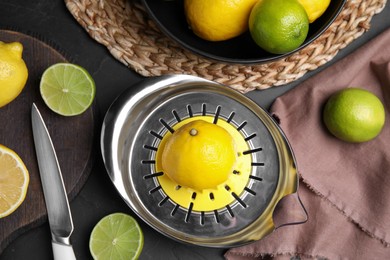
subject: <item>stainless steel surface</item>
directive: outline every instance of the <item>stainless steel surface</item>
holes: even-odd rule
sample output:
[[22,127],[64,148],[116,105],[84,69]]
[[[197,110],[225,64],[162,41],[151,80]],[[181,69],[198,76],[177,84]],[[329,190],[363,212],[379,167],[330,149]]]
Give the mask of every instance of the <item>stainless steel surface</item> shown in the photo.
[[[212,247],[220,247],[235,246],[259,239],[273,231],[272,213],[279,200],[286,195],[296,191],[298,180],[293,156],[290,148],[281,131],[271,117],[262,109],[248,98],[225,86],[193,76],[175,75],[144,80],[120,96],[109,109],[103,123],[101,138],[102,155],[110,177],[125,202],[146,222],[160,232],[174,239],[190,243]],[[252,159],[252,171],[246,189],[230,204],[225,208],[204,212],[195,212],[176,204],[174,200],[168,197],[160,187],[157,177],[146,178],[155,174],[154,165],[156,151],[147,147],[158,147],[160,139],[168,131],[167,126],[173,126],[179,120],[200,115],[211,115],[228,121],[247,139]]]
[[54,148],[48,131],[41,115],[35,104],[33,104],[31,113],[33,134],[40,175],[43,189],[50,227],[53,241],[61,244],[70,245],[70,237],[73,231],[73,224],[70,210],[65,188],[60,168]]

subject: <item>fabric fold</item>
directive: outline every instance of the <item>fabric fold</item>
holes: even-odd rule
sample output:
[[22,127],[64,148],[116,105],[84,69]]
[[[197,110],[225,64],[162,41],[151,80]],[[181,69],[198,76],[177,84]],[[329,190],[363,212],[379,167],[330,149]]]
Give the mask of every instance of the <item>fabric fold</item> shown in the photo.
[[[275,100],[270,113],[277,117],[294,151],[298,166],[298,170],[302,179],[301,184],[302,200],[306,200],[309,210],[309,222],[299,226],[277,230],[268,237],[251,245],[229,250],[225,256],[230,260],[235,255],[244,255],[253,256],[265,254],[282,255],[292,255],[296,254],[309,257],[323,257],[333,259],[357,259],[377,257],[390,259],[390,116],[390,28],[365,45],[346,57]],[[322,111],[327,100],[334,92],[347,87],[358,87],[366,89],[378,96],[385,106],[386,114],[386,123],[380,135],[372,141],[358,144],[344,142],[336,138],[329,133],[322,121]]]
[[302,225],[288,226],[282,227],[261,240],[250,245],[231,249],[225,254],[225,258],[231,260],[239,260],[262,259],[268,256],[272,256],[277,259],[289,259],[293,256],[298,256],[303,259],[389,259],[390,255],[390,248],[386,247],[379,241],[369,236],[352,222],[330,203],[319,196],[314,195],[312,191],[303,183],[301,183],[299,193],[309,215],[309,219],[307,223]]

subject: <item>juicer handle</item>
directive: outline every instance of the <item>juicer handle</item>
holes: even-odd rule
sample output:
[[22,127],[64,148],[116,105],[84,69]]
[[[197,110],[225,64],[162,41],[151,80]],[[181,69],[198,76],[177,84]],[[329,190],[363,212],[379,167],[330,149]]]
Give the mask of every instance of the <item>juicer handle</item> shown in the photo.
[[275,229],[286,226],[290,225],[294,225],[303,224],[307,222],[308,218],[308,213],[302,201],[299,196],[298,192],[294,192],[296,193],[289,194],[283,197],[277,204],[273,213],[273,218]]

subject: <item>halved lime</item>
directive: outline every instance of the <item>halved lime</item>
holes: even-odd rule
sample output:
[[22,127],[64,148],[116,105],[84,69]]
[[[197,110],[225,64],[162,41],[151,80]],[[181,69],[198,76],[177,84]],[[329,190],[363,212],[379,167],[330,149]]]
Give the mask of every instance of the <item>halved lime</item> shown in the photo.
[[41,95],[44,101],[49,108],[60,115],[69,116],[79,115],[88,109],[94,100],[96,90],[95,89],[95,83],[88,71],[78,65],[69,63],[57,63],[47,68],[43,74],[40,83],[40,89]]
[[126,214],[120,213],[113,213],[101,219],[96,225],[91,233],[89,246],[91,254],[95,260],[133,259],[137,259],[142,251],[144,240],[142,231],[136,220],[132,217]]

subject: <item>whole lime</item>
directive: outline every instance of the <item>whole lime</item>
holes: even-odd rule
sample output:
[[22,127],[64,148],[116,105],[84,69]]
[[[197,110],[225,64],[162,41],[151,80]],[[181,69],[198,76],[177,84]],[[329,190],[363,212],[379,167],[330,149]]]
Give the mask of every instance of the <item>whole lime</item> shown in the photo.
[[366,90],[358,88],[347,88],[336,92],[329,98],[325,105],[323,112],[323,121],[330,132],[335,136],[344,141],[357,143],[369,141],[376,137],[381,131],[385,122],[385,110],[383,104],[377,96]]
[[259,0],[252,9],[249,19],[249,29],[253,39],[260,47],[268,52],[275,54],[282,54],[290,52],[299,47],[305,40],[307,36],[309,28],[309,20],[306,12],[303,6],[296,0]]

